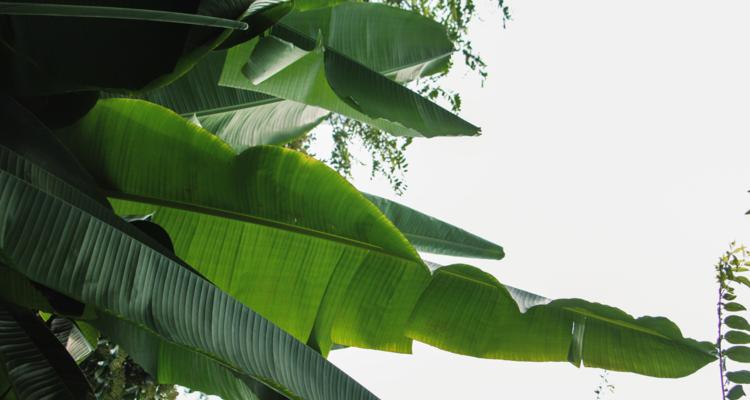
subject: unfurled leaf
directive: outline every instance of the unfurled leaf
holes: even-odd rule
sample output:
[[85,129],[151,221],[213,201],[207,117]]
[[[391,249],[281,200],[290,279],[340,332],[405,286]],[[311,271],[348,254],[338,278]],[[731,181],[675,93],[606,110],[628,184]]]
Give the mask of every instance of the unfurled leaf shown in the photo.
[[[683,338],[675,325],[662,318],[633,318],[618,310],[578,300],[534,302],[524,315],[506,288],[486,294],[480,271],[467,266],[462,272],[469,273],[464,290],[441,291],[450,268],[431,277],[410,244],[370,202],[329,168],[296,152],[274,147],[257,147],[238,154],[208,132],[156,105],[134,100],[103,100],[89,116],[60,135],[107,191],[120,214],[150,214],[172,237],[177,255],[191,262],[207,278],[325,354],[334,343],[393,351],[409,351],[412,338],[455,352],[491,358],[537,361],[567,361],[573,356],[587,365],[659,376],[685,376],[713,359],[713,346]],[[501,302],[474,303],[471,296],[484,294]],[[633,356],[625,357],[598,343],[608,343]],[[467,320],[442,320],[465,314]],[[163,157],[163,148],[178,156]],[[482,310],[493,309],[499,313],[483,314]],[[136,122],[159,120],[158,125]],[[439,313],[457,307],[453,313]],[[136,152],[133,148],[153,150]]]

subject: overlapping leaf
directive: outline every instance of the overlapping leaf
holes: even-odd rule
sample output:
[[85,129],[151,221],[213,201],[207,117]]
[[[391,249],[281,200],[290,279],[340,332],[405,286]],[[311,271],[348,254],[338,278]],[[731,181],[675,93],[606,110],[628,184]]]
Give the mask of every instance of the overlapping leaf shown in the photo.
[[[289,397],[311,399],[366,399],[374,397],[315,352],[188,269],[183,262],[160,246],[152,246],[153,241],[84,193],[31,160],[3,145],[0,152],[0,256],[8,265],[28,278],[98,308],[98,318],[91,322],[104,334],[123,345],[136,360],[159,381],[180,383],[228,398],[254,398],[253,392],[263,384]],[[29,117],[3,103],[4,119]],[[2,138],[23,133],[2,129]]]
[[36,315],[29,310],[0,300],[0,395],[5,399],[31,400],[42,399],[67,399],[74,400],[95,398],[88,383],[74,361],[57,339]]

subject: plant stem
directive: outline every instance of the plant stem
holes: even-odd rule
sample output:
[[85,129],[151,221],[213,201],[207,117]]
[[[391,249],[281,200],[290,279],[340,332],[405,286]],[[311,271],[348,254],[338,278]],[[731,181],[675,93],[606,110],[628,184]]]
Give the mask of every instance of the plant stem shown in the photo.
[[36,4],[22,3],[0,2],[0,15],[19,15],[65,17],[96,18],[125,19],[194,25],[241,30],[247,30],[249,25],[245,22],[202,15],[155,10],[114,7],[70,5],[58,4]]
[[718,352],[721,384],[722,395],[722,399],[726,400],[726,395],[727,393],[725,379],[724,380],[725,372],[725,359],[722,350],[722,309],[723,287],[723,283],[724,282],[720,281],[718,294],[719,294],[717,306],[718,324],[717,328],[718,332],[717,344],[716,344]]

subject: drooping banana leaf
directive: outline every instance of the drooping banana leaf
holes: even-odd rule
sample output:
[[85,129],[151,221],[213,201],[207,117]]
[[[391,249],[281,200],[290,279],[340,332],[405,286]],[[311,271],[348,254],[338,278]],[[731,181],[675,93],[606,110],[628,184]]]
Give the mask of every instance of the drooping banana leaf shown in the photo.
[[0,300],[0,398],[6,399],[23,400],[52,399],[89,400],[96,399],[86,379],[74,361],[64,348],[36,314],[29,310]]
[[[273,146],[254,147],[238,154],[213,135],[164,108],[140,100],[111,99],[102,101],[79,123],[61,132],[59,136],[106,190],[117,212],[123,215],[152,215],[153,220],[168,231],[174,243],[176,254],[187,261],[209,280],[302,341],[311,341],[325,353],[333,343],[403,352],[411,351],[411,342],[403,334],[411,308],[429,278],[429,273],[414,249],[384,215],[338,174],[323,164],[300,153]],[[164,157],[163,151],[168,148],[171,155]]]
[[[185,263],[164,250],[163,246],[152,247],[147,236],[50,171],[4,145],[0,145],[0,259],[28,278],[97,308],[97,319],[91,321],[102,333],[123,345],[136,360],[160,382],[179,383],[227,398],[251,398],[260,383],[288,397],[308,399],[368,399],[374,397],[315,352],[185,267]],[[23,115],[10,111],[11,104],[3,104],[4,120]],[[2,144],[7,136],[23,134],[2,129],[0,134]]]
[[364,193],[365,197],[378,207],[394,224],[404,235],[417,250],[429,253],[467,257],[495,259],[502,259],[504,255],[503,248],[453,225],[447,223],[393,201],[377,196]]
[[[431,277],[406,241],[376,208],[339,177],[318,162],[294,152],[274,147],[260,147],[236,154],[209,133],[155,105],[133,100],[106,100],[77,125],[59,134],[113,199],[117,212],[131,214],[153,213],[153,218],[172,236],[177,254],[222,288],[248,303],[289,331],[326,353],[332,343],[396,351],[408,351],[411,338],[462,354],[514,360],[562,361],[657,376],[684,376],[714,359],[707,345],[683,338],[672,322],[658,318],[633,319],[619,310],[578,300],[548,300],[516,290],[514,294],[472,267],[445,267]],[[404,314],[411,318],[405,327],[401,319]],[[171,157],[163,157],[162,149],[169,149]]]
[[[304,13],[295,12],[283,18],[278,25],[298,30],[313,38],[320,32],[324,32],[327,47],[336,50],[393,79],[403,82],[447,69],[449,58],[453,48],[442,25],[416,14],[393,8],[362,3],[353,3],[346,6],[328,7]],[[226,52],[215,52],[205,57],[199,64],[183,77],[167,86],[144,94],[141,98],[167,107],[185,116],[195,114],[203,126],[237,149],[264,144],[282,144],[306,133],[323,120],[329,112],[321,108],[252,91],[220,86],[218,84],[226,56]],[[278,63],[279,53],[272,53],[273,60]]]
[[[254,91],[326,109],[363,122],[397,136],[424,137],[472,135],[479,135],[479,128],[463,120],[414,92],[335,50],[324,46],[325,38],[316,38],[279,24],[273,28],[273,36],[247,42],[229,50],[220,81],[220,85]],[[279,50],[292,45],[307,52],[291,64],[277,65],[273,75],[264,74],[258,75],[258,66],[280,61]],[[279,41],[287,46],[278,46]]]
[[[0,88],[21,95],[37,95],[101,89],[133,91],[157,87],[175,79],[188,70],[204,55],[231,35],[231,29],[138,19],[138,14],[158,13],[180,22],[180,14],[187,21],[199,16],[246,20],[247,24],[254,24],[252,13],[264,10],[253,6],[252,0],[170,0],[155,2],[144,0],[120,0],[108,1],[109,13],[118,18],[90,18],[92,6],[101,6],[98,2],[90,0],[57,0],[50,4],[29,4],[35,7],[42,7],[53,11],[40,11],[33,15],[11,15],[2,19],[0,71],[3,77],[0,81]],[[55,7],[69,11],[74,6],[81,6],[77,16],[69,16],[77,12],[54,12]],[[16,10],[32,1],[13,1],[19,6],[10,8]]]
[[[458,264],[437,269],[428,287],[423,294],[411,317],[407,335],[414,339],[448,351],[477,357],[524,361],[567,361],[575,365],[633,372],[650,376],[676,378],[688,375],[716,359],[713,344],[684,338],[675,323],[661,317],[641,317],[636,319],[619,309],[578,299],[564,299],[539,302],[539,297],[516,289],[510,290],[501,284],[491,275],[471,266]],[[536,301],[522,313],[514,298]]]

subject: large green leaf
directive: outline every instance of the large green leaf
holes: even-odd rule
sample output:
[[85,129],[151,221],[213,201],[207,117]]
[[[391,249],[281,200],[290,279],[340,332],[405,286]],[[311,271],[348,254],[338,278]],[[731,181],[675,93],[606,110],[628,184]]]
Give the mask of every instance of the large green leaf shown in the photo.
[[407,238],[416,249],[424,252],[447,255],[467,257],[495,259],[502,259],[504,255],[503,248],[457,227],[398,203],[375,195],[363,194],[381,210]]
[[619,371],[626,371],[658,377],[680,377],[690,374],[715,359],[713,344],[684,338],[675,324],[665,318],[647,317],[635,318],[615,308],[578,299],[561,299],[534,305],[522,313],[510,292],[491,275],[469,265],[453,265],[437,269],[430,283],[413,312],[407,333],[409,337],[448,351],[479,357],[525,361],[568,361],[577,366],[581,365]]
[[[332,343],[395,351],[409,351],[411,338],[462,354],[514,360],[562,361],[657,376],[683,376],[713,360],[712,346],[683,338],[674,324],[662,318],[633,318],[616,309],[575,299],[553,301],[515,289],[507,289],[480,271],[469,266],[441,268],[432,278],[406,240],[372,204],[325,165],[298,153],[275,147],[259,147],[237,154],[214,136],[163,108],[137,100],[104,100],[78,124],[60,135],[113,199],[115,209],[122,214],[154,213],[152,218],[167,230],[175,243],[175,251],[209,279],[301,339],[327,353]],[[169,149],[171,157],[163,157],[163,149]]]
[[[86,18],[59,15],[49,16],[50,12],[41,12],[36,15],[12,15],[2,19],[2,35],[0,39],[3,55],[0,70],[3,74],[0,87],[22,95],[56,93],[81,90],[104,89],[134,91],[158,86],[172,81],[191,68],[197,60],[230,36],[232,30],[203,26],[195,26],[139,19],[127,20],[121,18],[138,18],[139,14],[159,15],[185,21],[197,18],[247,19],[249,24],[254,24],[251,13],[258,10],[251,7],[252,0],[168,0],[156,2],[145,0],[114,0],[106,2],[108,7],[99,9],[99,14],[111,14],[117,18]],[[93,0],[57,0],[50,4],[36,6],[41,7],[66,9],[65,6],[101,6],[100,2]],[[12,2],[23,5],[34,2],[29,0],[20,0]],[[90,7],[83,7],[77,14],[86,14]]]
[[[363,122],[390,133],[401,136],[421,137],[472,135],[479,135],[479,129],[439,106],[423,98],[414,92],[335,50],[323,45],[325,38],[318,38],[317,46],[315,39],[293,29],[280,24],[273,28],[273,36],[247,42],[231,49],[228,53],[220,84],[225,86],[254,91],[326,109]],[[287,65],[278,65],[276,73],[270,76],[256,74],[258,65],[264,65],[271,61],[279,59],[279,40],[308,51],[305,55]]]
[[95,398],[88,383],[75,362],[53,334],[35,314],[29,310],[0,300],[0,395],[4,399],[32,400],[43,399],[67,399],[74,400]]
[[[177,254],[215,284],[301,340],[310,341],[325,354],[333,342],[346,345],[405,352],[411,351],[411,341],[403,335],[410,311],[429,278],[429,272],[408,242],[383,214],[338,174],[323,164],[300,153],[273,146],[254,147],[238,154],[214,136],[166,109],[140,100],[111,99],[102,101],[79,123],[60,133],[61,138],[107,191],[117,212],[123,215],[153,214],[153,220],[169,232]],[[164,157],[164,149],[170,149],[170,157]]]
[[[188,269],[184,263],[160,246],[151,246],[152,240],[139,230],[115,216],[110,210],[44,168],[5,146],[0,146],[0,259],[28,278],[98,308],[98,318],[91,321],[102,333],[123,345],[134,358],[161,382],[179,383],[227,398],[253,398],[260,382],[289,397],[309,399],[365,399],[374,397],[315,352]],[[3,104],[4,120],[23,116],[11,111],[12,104]],[[8,136],[24,134],[2,129],[2,144]]]

